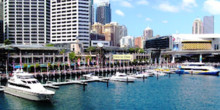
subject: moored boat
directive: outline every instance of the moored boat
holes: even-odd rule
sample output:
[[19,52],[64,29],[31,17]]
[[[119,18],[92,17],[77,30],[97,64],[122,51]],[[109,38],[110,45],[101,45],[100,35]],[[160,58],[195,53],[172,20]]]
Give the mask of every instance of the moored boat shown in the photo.
[[44,88],[42,84],[35,79],[33,75],[25,72],[24,73],[22,69],[20,71],[19,69],[13,72],[13,76],[8,80],[8,84],[4,87],[4,93],[5,93],[22,98],[35,101],[43,101],[50,100],[53,96],[55,93],[54,91],[48,90]]
[[134,82],[136,78],[129,76],[124,73],[116,72],[116,74],[111,77],[110,80],[114,81],[127,82]]
[[217,77],[220,73],[220,71],[216,69],[212,66],[206,66],[205,63],[183,63],[176,72],[178,74],[188,74],[203,75],[217,75]]

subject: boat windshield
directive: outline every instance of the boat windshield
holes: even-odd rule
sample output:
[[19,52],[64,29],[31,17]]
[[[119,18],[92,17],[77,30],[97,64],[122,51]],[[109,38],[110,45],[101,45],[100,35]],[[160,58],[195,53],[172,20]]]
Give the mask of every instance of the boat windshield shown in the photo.
[[22,79],[31,79],[35,77],[32,75],[17,75],[17,78]]
[[34,84],[40,83],[36,80],[37,81],[33,80],[35,81],[22,81],[23,83]]

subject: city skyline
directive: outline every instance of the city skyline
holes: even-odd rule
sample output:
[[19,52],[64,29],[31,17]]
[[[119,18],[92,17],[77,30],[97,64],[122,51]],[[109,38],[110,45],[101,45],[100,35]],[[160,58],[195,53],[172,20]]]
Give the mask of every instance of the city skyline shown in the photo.
[[[197,18],[203,19],[204,16],[213,16],[215,17],[214,21],[215,25],[214,24],[215,29],[214,32],[216,33],[220,33],[220,20],[219,22],[220,16],[220,9],[217,4],[220,4],[220,0],[206,0],[202,1],[194,0],[183,0],[179,1],[169,0],[156,0],[152,1],[148,0],[104,0],[106,1],[110,1],[112,10],[112,21],[115,22],[126,25],[128,29],[128,35],[129,35],[137,37],[142,35],[144,29],[148,26],[152,28],[154,32],[154,36],[159,35],[169,35],[179,33],[189,34],[192,33],[192,25],[193,21]],[[102,0],[94,0],[95,5],[96,7],[98,3],[104,1]]]

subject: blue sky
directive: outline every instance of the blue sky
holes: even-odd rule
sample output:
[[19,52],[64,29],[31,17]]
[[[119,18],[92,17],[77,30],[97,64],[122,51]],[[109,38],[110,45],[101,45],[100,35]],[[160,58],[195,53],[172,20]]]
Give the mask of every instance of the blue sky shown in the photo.
[[[142,36],[143,32],[144,29],[149,26],[149,27],[153,29],[154,33],[154,36],[159,35],[169,35],[177,33],[185,34],[189,34],[192,33],[192,27],[193,21],[197,18],[203,19],[204,16],[209,16],[213,15],[215,18],[215,33],[219,33],[220,35],[220,0],[110,0],[112,11],[112,21],[127,26],[129,35],[137,37],[138,36]],[[94,0],[95,4],[106,0]]]

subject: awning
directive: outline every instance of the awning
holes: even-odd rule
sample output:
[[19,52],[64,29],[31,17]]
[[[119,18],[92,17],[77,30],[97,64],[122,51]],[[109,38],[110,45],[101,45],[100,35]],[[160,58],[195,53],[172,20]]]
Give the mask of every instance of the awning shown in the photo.
[[47,67],[47,65],[45,64],[40,64],[40,67]]
[[[19,65],[14,66],[15,69],[17,69],[21,68],[21,66]],[[22,66],[23,69],[25,67],[23,66]]]

